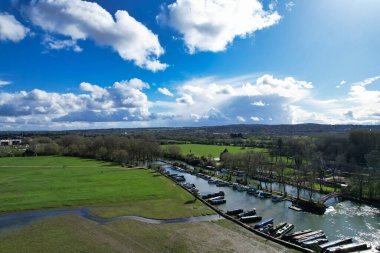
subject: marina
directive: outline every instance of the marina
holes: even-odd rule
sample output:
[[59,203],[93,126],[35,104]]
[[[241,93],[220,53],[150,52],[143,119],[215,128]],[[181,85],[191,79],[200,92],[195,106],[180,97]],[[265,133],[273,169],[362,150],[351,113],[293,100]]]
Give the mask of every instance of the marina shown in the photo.
[[[219,179],[214,179],[207,175],[193,175],[189,173],[182,172],[187,182],[194,184],[199,191],[203,199],[207,199],[219,196],[224,196],[217,201],[223,200],[223,203],[217,203],[217,208],[222,211],[261,232],[269,235],[275,238],[288,241],[294,244],[311,249],[317,252],[324,252],[328,249],[332,252],[352,252],[356,251],[367,252],[379,252],[375,249],[380,243],[378,239],[380,236],[380,225],[379,210],[369,206],[356,204],[350,201],[336,202],[330,201],[328,206],[324,215],[320,215],[304,211],[299,207],[286,200],[281,196],[272,196],[271,192],[253,190],[248,186],[242,187],[238,184],[225,182],[219,184],[224,186],[217,186],[216,183],[210,183],[210,180],[217,181]],[[169,165],[164,165],[165,170],[170,173],[178,173]],[[244,217],[244,213],[255,210],[255,213]],[[298,230],[292,234],[290,232],[295,228]],[[348,210],[355,210],[358,212],[351,212]],[[292,186],[285,186],[291,189]],[[318,197],[323,198],[324,194]]]

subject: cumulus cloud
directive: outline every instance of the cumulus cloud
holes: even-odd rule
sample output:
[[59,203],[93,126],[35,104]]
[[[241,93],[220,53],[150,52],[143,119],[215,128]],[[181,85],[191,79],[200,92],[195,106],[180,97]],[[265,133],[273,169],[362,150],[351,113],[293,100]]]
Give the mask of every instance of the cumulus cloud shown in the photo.
[[15,42],[19,42],[25,38],[29,31],[29,29],[25,27],[18,21],[16,19],[14,16],[7,13],[1,13],[0,11],[0,40],[7,40]]
[[278,23],[281,17],[276,11],[272,10],[266,11],[258,0],[177,0],[175,3],[169,4],[157,18],[160,21],[168,24],[180,33],[190,53],[194,53],[198,51],[207,51],[216,52],[225,50],[228,44],[232,43],[235,37],[244,38],[248,36],[252,36],[255,32],[271,26]]
[[308,97],[313,86],[310,82],[297,80],[292,77],[286,77],[282,79],[276,78],[271,75],[264,75],[258,78],[250,76],[245,76],[227,79],[217,79],[212,77],[208,77],[199,79],[193,79],[183,83],[176,88],[179,95],[173,102],[168,101],[164,102],[156,102],[155,106],[161,110],[169,111],[176,115],[183,115],[177,122],[174,117],[172,125],[186,125],[195,123],[203,125],[231,124],[244,122],[252,117],[257,117],[261,123],[270,123],[265,119],[272,118],[271,123],[288,123],[290,122],[288,105],[302,100]]
[[2,80],[0,78],[0,87],[3,86],[5,86],[10,84],[13,82]]
[[[380,124],[380,93],[374,82],[380,78],[368,78],[350,85],[348,93],[333,99],[319,99],[313,96],[313,83],[290,77],[277,78],[271,75],[258,76],[242,76],[225,79],[210,77],[189,80],[176,86],[176,94],[173,98],[163,101],[150,101],[145,91],[151,87],[140,79],[132,79],[128,81],[116,82],[111,86],[104,87],[84,82],[80,84],[80,90],[79,94],[67,93],[54,93],[41,90],[23,91],[12,93],[0,92],[0,126],[4,128],[11,128],[17,126],[48,126],[60,128],[100,127],[183,126],[217,125],[243,123],[268,124],[285,124],[312,123],[335,124]],[[124,123],[129,125],[120,125]]]
[[194,104],[194,101],[191,95],[187,94],[185,94],[181,97],[176,99],[177,103],[181,103],[186,105],[190,105]]
[[58,34],[69,37],[71,39],[58,42],[56,41],[51,41],[46,44],[50,47],[54,49],[70,47],[78,51],[80,47],[76,44],[78,40],[83,40],[90,39],[101,45],[108,46],[118,53],[122,59],[132,61],[138,66],[153,71],[163,70],[168,66],[157,59],[165,52],[159,43],[158,36],[124,10],[118,10],[113,17],[109,12],[96,3],[80,0],[34,0],[26,9],[27,15],[33,23],[49,33]]
[[149,88],[149,85],[138,79],[132,79],[128,81],[116,82],[111,86],[103,87],[85,82],[80,84],[81,94],[66,93],[62,94],[35,89],[29,92],[23,91],[12,93],[0,92],[0,121],[7,121],[9,122],[22,120],[30,123],[35,122],[39,124],[49,124],[53,122],[65,122],[69,123],[78,122],[119,122],[144,121],[155,117],[149,110],[151,103],[143,90]]
[[158,88],[158,91],[162,94],[168,96],[173,97],[174,95],[171,91],[166,88]]

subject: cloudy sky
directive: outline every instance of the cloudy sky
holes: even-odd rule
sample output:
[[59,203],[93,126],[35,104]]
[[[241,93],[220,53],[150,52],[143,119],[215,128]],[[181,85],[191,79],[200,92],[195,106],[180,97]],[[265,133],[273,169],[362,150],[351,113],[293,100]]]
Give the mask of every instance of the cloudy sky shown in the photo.
[[309,123],[344,124],[380,124],[380,1],[376,0],[157,0],[1,0],[0,5],[0,130],[39,130],[122,127],[181,126],[199,126],[229,124],[286,124]]

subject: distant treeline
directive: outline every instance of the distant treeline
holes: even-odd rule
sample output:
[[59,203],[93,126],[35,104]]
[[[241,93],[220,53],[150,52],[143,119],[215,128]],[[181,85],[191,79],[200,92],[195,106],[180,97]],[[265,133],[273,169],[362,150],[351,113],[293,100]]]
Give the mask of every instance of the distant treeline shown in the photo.
[[[230,145],[246,147],[265,147],[270,154],[253,154],[249,152],[238,154],[230,154],[227,149],[221,157],[222,163],[218,165],[232,170],[244,170],[250,176],[266,180],[287,181],[301,187],[314,188],[318,178],[329,176],[336,178],[343,177],[350,178],[351,192],[359,198],[380,199],[380,131],[369,129],[358,129],[348,132],[315,134],[302,136],[268,135],[249,137],[246,131],[250,129],[291,129],[291,126],[261,126],[239,125],[202,128],[180,128],[127,130],[130,132],[119,132],[122,130],[96,130],[69,132],[25,133],[17,136],[22,136],[24,147],[1,147],[0,156],[63,155],[90,158],[115,162],[121,164],[130,164],[140,161],[152,160],[161,157],[171,158],[185,161],[196,166],[217,166],[212,156],[202,157],[184,156],[178,146],[171,146],[162,150],[159,144],[168,143],[181,143],[185,142]],[[293,126],[294,130],[307,129],[344,129],[344,126],[329,126],[310,124]]]
[[71,156],[87,158],[91,158],[99,160],[109,161],[121,164],[130,164],[136,161],[143,161],[156,159],[161,155],[159,143],[153,140],[145,139],[138,139],[121,136],[112,135],[89,137],[85,137],[77,135],[65,135],[67,136],[58,137],[53,139],[49,137],[25,138],[25,144],[29,147],[24,151],[19,153],[18,155],[28,156],[41,155],[56,155]]

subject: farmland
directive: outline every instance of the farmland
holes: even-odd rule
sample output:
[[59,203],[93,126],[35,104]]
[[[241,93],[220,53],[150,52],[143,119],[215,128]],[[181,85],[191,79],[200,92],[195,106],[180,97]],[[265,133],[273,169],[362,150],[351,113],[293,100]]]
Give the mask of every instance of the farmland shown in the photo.
[[[194,144],[177,144],[174,146],[176,146],[180,147],[182,154],[185,155],[192,154],[199,157],[203,156],[206,157],[210,155],[213,157],[219,157],[220,153],[221,153],[226,149],[231,153],[247,152],[251,151],[252,152],[267,152],[267,150],[263,148],[252,148],[246,147],[246,148],[235,146],[222,146],[216,145]],[[170,146],[168,145],[162,145],[163,148]]]

